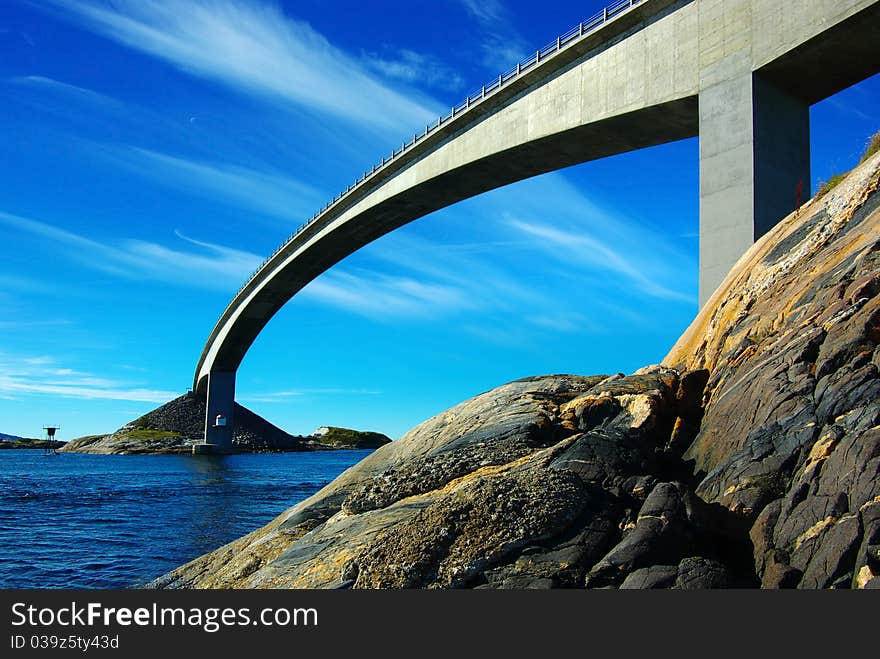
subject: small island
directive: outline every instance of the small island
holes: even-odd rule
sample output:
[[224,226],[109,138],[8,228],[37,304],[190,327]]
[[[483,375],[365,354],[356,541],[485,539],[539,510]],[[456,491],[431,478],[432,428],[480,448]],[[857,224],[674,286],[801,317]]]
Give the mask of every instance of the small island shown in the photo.
[[[59,451],[98,454],[188,454],[192,452],[192,446],[203,441],[203,430],[206,411],[204,398],[189,392],[132,421],[112,433],[84,436],[67,442]],[[286,452],[332,450],[374,449],[391,442],[390,438],[378,432],[362,431],[330,426],[322,427],[310,436],[291,435],[241,405],[236,403],[233,444],[237,452],[252,453]]]
[[59,449],[64,446],[65,442],[58,440],[54,440],[14,437],[4,435],[0,439],[0,450],[9,449]]

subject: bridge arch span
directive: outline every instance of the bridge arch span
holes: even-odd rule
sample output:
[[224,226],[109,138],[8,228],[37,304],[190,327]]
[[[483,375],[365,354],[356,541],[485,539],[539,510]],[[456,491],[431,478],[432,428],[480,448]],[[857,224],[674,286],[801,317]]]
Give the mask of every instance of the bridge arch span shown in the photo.
[[[705,299],[749,245],[794,207],[786,189],[809,177],[809,102],[763,74],[765,70],[780,72],[784,84],[795,60],[816,61],[816,53],[827,53],[830,39],[841,52],[837,60],[857,62],[863,69],[880,70],[876,46],[866,54],[854,32],[876,45],[880,0],[843,0],[838,3],[796,0],[620,0],[609,9],[564,35],[467,100],[405,144],[309,221],[271,256],[234,297],[214,327],[200,357],[194,379],[194,391],[207,394],[206,441],[222,450],[231,450],[235,374],[249,347],[276,312],[303,287],[347,256],[394,229],[462,200],[529,177],[600,158],[690,137],[701,135],[701,299]],[[759,201],[781,212],[769,223],[755,214]],[[755,170],[766,163],[774,184],[761,189]],[[818,81],[842,74],[839,67],[813,78]],[[709,240],[703,235],[708,227],[719,234]],[[750,22],[742,22],[743,6],[748,6]],[[836,83],[826,83],[828,96]]]

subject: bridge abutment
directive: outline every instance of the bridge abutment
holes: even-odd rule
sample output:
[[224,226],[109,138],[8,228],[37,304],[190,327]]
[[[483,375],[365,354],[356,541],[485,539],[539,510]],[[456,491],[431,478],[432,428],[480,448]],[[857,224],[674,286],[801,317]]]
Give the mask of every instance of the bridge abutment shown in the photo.
[[234,403],[236,373],[232,371],[213,371],[208,375],[206,406],[205,431],[205,442],[199,452],[220,453],[233,453]]

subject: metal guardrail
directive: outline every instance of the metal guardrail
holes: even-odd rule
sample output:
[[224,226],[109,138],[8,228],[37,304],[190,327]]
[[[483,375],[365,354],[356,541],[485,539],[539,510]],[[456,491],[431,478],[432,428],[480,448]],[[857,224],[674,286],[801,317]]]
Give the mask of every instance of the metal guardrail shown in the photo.
[[[451,107],[450,112],[444,116],[439,116],[435,122],[426,126],[422,132],[415,133],[410,141],[404,141],[399,149],[393,150],[390,155],[362,174],[357,180],[336,196],[296,230],[253,272],[233,297],[233,302],[263,268],[270,261],[300,233],[360,185],[373,178],[401,156],[441,127],[479,105],[487,98],[499,91],[503,86],[544,61],[612,21],[634,6],[643,3],[647,0],[619,0],[582,22],[549,44],[538,50],[528,58],[517,63],[515,67],[501,74],[475,92],[468,95],[464,101]],[[231,301],[224,313],[233,305]]]

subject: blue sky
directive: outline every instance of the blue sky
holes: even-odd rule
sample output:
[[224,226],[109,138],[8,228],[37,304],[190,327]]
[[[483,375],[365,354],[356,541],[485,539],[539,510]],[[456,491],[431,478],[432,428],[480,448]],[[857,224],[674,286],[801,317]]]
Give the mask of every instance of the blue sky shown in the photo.
[[[542,3],[507,0],[409,0],[268,2],[263,0],[7,0],[0,4],[0,432],[34,436],[46,422],[61,423],[63,438],[109,431],[188,389],[202,345],[220,313],[254,267],[310,215],[406,137],[517,60],[604,6],[602,1]],[[625,372],[659,361],[696,312],[698,204],[697,140],[689,140],[583,165],[509,186],[428,216],[368,246],[312,283],[274,318],[247,356],[238,374],[238,400],[290,432],[305,433],[326,424],[378,430],[397,437],[415,424],[470,396],[522,376],[556,372],[580,373]],[[880,128],[880,81],[875,77],[813,107],[813,183],[854,165],[867,136]]]

